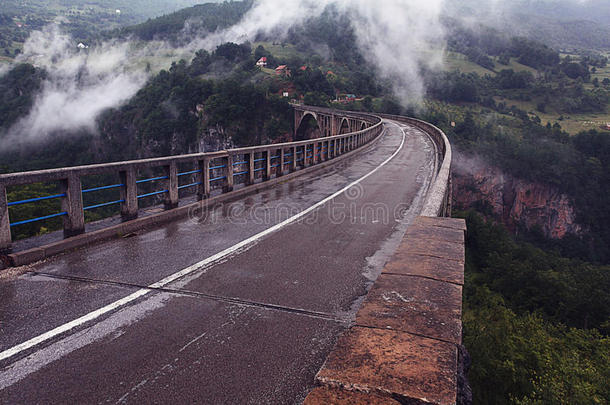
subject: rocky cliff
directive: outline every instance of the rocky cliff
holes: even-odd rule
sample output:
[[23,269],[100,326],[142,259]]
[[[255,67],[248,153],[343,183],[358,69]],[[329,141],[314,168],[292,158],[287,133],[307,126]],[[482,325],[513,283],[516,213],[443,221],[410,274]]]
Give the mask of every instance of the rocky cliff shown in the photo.
[[486,207],[511,230],[515,231],[521,227],[529,229],[535,226],[539,226],[547,237],[558,239],[562,238],[567,234],[580,234],[582,230],[581,226],[576,223],[576,213],[569,197],[565,194],[560,193],[557,189],[547,184],[528,181],[514,177],[476,157],[468,157],[457,153],[454,160],[453,177],[453,200],[455,209],[465,209]]

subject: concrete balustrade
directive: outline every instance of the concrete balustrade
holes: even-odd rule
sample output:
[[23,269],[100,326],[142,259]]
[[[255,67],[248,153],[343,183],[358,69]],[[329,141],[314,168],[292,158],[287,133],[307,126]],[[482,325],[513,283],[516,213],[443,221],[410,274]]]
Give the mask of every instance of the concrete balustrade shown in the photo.
[[120,182],[120,196],[119,211],[123,222],[138,219],[139,199],[151,196],[138,194],[138,176],[149,176],[150,172],[161,170],[163,174],[153,183],[161,198],[157,197],[167,211],[178,207],[180,202],[180,167],[192,167],[189,171],[198,172],[188,175],[194,181],[193,190],[199,200],[208,199],[214,192],[231,193],[237,185],[253,187],[259,180],[265,182],[273,178],[333,159],[364,145],[377,137],[383,130],[381,119],[372,115],[337,113],[348,117],[355,122],[366,122],[366,129],[357,132],[303,141],[235,149],[210,153],[195,154],[103,164],[8,174],[0,175],[0,253],[10,252],[12,241],[6,188],[37,183],[59,183],[61,196],[61,212],[66,212],[63,216],[64,237],[69,238],[85,233],[85,222],[82,187],[82,179],[87,176],[102,175],[116,175]]

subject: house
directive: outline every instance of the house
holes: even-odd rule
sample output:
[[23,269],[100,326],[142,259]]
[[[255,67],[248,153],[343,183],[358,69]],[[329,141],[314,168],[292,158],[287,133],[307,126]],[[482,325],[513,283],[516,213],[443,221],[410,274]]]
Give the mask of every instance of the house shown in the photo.
[[76,46],[80,49],[86,49],[89,47],[85,45],[86,44],[80,43]]
[[283,87],[279,90],[278,95],[285,98],[294,98],[297,94],[297,90],[295,86],[291,84],[288,85]]
[[352,103],[359,100],[356,95],[352,94],[345,94],[343,95],[337,94],[337,97],[335,101],[341,104],[347,104]]
[[266,67],[267,65],[267,57],[261,57],[256,64],[256,66],[261,67]]
[[275,69],[276,75],[280,76],[289,77],[291,76],[291,73],[287,65],[280,65]]

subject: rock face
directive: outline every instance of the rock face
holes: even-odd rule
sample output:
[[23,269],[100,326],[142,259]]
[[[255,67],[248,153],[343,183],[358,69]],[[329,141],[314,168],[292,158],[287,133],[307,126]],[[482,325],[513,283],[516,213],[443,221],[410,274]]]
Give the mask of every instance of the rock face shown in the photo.
[[467,157],[458,153],[455,157],[453,171],[453,199],[455,209],[479,208],[484,205],[490,208],[496,218],[500,220],[510,229],[514,231],[521,227],[529,229],[535,226],[539,226],[548,238],[561,239],[567,234],[580,234],[582,230],[581,226],[576,223],[576,214],[569,197],[548,184],[532,182],[510,176],[506,174],[501,170],[486,163],[479,158]]

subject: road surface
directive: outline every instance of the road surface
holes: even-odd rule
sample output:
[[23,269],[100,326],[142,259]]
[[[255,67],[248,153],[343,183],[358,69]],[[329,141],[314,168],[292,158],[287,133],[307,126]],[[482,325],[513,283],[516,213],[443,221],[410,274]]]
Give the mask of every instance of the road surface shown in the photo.
[[76,251],[24,268],[0,273],[0,402],[5,403],[135,403],[300,404],[313,387],[314,377],[340,334],[350,325],[365,293],[395,249],[412,219],[419,213],[434,170],[434,145],[420,130],[387,120],[386,131],[379,141],[362,152],[338,164],[270,189],[202,212],[194,212],[192,218]]

